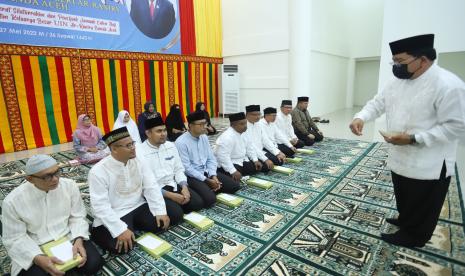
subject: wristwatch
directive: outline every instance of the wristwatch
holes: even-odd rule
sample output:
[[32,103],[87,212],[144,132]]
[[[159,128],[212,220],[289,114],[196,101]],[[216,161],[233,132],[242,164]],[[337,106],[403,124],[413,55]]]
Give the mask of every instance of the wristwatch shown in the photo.
[[417,142],[414,134],[412,134],[408,137],[410,137],[410,144],[416,144]]

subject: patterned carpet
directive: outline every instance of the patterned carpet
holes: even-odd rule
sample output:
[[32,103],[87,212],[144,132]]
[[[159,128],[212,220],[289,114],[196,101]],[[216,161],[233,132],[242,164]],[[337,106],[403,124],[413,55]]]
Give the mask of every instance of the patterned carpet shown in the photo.
[[[261,174],[257,177],[273,181],[273,187],[267,191],[245,185],[237,194],[246,200],[240,207],[234,209],[220,204],[200,212],[215,221],[215,225],[202,233],[185,223],[174,227],[159,235],[173,245],[173,250],[156,261],[138,247],[126,255],[117,256],[102,252],[107,262],[100,275],[326,275],[465,275],[465,254],[464,209],[460,199],[457,179],[452,180],[448,196],[442,211],[440,221],[433,238],[424,248],[412,250],[389,245],[379,239],[379,233],[395,231],[395,227],[386,223],[385,219],[396,214],[390,173],[386,168],[386,144],[327,138],[312,148],[316,151],[314,155],[298,155],[304,159],[301,163],[284,165],[296,169],[290,176],[277,173]],[[0,200],[23,180],[25,159],[0,165]],[[86,181],[89,164],[76,167],[65,167],[65,176],[76,180],[80,187],[85,203],[90,204]],[[0,269],[6,274],[9,270],[9,261],[4,247],[0,245]],[[71,152],[61,152],[53,155],[58,161],[65,163],[76,156]]]

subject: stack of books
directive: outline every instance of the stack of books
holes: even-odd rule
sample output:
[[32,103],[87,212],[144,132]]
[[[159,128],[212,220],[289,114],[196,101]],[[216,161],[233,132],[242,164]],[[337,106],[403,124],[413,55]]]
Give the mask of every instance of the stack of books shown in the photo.
[[172,249],[172,245],[152,233],[148,232],[136,239],[136,242],[140,245],[142,249],[151,255],[155,258],[159,258],[163,255],[170,251]]
[[214,221],[208,218],[207,217],[196,212],[191,212],[191,213],[184,215],[184,220],[185,218],[186,222],[190,224],[196,228],[202,231],[206,230],[212,226],[214,225]]
[[251,177],[253,178],[249,178],[246,182],[246,184],[257,187],[263,189],[268,189],[272,187],[273,186],[272,182],[266,180],[258,179],[260,178]]
[[224,193],[221,193],[217,195],[217,201],[230,207],[237,207],[241,205],[243,201],[243,199],[239,197]]

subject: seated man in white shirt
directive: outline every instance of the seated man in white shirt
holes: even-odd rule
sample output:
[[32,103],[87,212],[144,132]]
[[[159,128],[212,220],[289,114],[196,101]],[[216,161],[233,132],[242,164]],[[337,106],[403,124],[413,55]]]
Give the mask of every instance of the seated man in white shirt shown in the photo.
[[184,214],[193,211],[197,211],[203,208],[203,200],[195,191],[188,187],[187,179],[184,173],[184,168],[174,143],[167,141],[167,130],[162,118],[162,116],[145,120],[145,132],[147,136],[147,140],[143,143],[136,146],[137,158],[141,160],[152,172],[156,178],[164,198],[168,215],[173,222],[173,217],[182,218]]
[[227,174],[231,175],[234,180],[238,181],[245,175],[251,175],[261,170],[262,166],[261,162],[259,161],[253,147],[250,143],[246,143],[243,134],[247,129],[247,122],[244,112],[229,115],[230,127],[217,138],[215,154],[218,162],[219,170]]
[[293,157],[296,151],[296,149],[287,139],[277,127],[275,123],[277,112],[276,108],[270,107],[264,109],[264,117],[258,122],[262,126],[264,135],[270,140],[273,146],[272,150],[277,149],[286,155],[286,157]]
[[88,224],[86,220],[86,211],[76,182],[70,179],[60,178],[61,171],[55,159],[47,155],[40,154],[32,157],[28,160],[25,170],[26,174],[26,181],[9,193],[3,201],[2,210],[3,242],[12,261],[11,275],[64,275],[65,273],[56,269],[55,264],[63,264],[57,257],[47,257],[39,247],[44,244],[65,237],[72,242],[74,256],[80,255],[82,260],[76,269],[72,269],[81,274],[96,274],[103,265],[103,259],[89,239]]
[[[92,230],[92,240],[104,249],[114,253],[127,253],[133,246],[135,240],[134,231],[138,230],[147,231],[155,233],[168,228],[170,224],[170,219],[167,215],[165,204],[160,188],[150,169],[146,168],[140,160],[136,159],[135,142],[131,138],[126,126],[112,131],[104,136],[104,140],[111,150],[111,154],[100,161],[89,171],[88,181],[90,192],[90,200],[93,213],[95,217]],[[173,225],[179,221],[172,221]]]
[[[258,123],[260,119],[260,105],[250,105],[246,107],[247,130],[243,135],[247,144],[251,144],[256,152],[258,158],[262,163],[262,172],[266,172],[272,169],[275,164],[282,164],[276,156],[270,153],[263,150],[264,146],[264,143],[270,144],[271,143],[263,134],[263,130]],[[284,159],[284,153],[279,157]]]
[[206,208],[211,207],[216,201],[216,194],[221,192],[233,194],[240,189],[239,182],[235,181],[229,176],[217,171],[217,162],[209,143],[206,133],[206,121],[203,112],[194,112],[187,116],[189,131],[180,136],[175,143],[182,161],[187,176],[187,180],[189,187],[196,191],[202,199]]
[[295,131],[292,125],[292,118],[291,114],[292,108],[292,100],[282,100],[280,111],[277,115],[275,123],[279,130],[281,130],[283,134],[292,145],[296,148],[301,148],[305,146],[304,142],[302,141],[296,136]]

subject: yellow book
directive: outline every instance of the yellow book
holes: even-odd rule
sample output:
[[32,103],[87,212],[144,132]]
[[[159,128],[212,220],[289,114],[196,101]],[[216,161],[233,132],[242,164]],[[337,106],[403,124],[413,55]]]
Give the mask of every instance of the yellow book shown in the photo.
[[58,240],[49,242],[40,246],[42,250],[47,256],[52,257],[56,257],[65,263],[61,264],[56,264],[55,267],[59,270],[65,272],[79,265],[82,259],[82,258],[79,254],[75,260],[73,257],[72,248],[73,246],[67,237],[64,237]]
[[299,148],[298,150],[297,148],[297,153],[309,154],[310,155],[315,153],[315,151],[314,150]]
[[231,207],[237,207],[241,205],[243,201],[243,199],[239,197],[224,193],[221,193],[217,195],[217,201]]
[[257,178],[254,177],[250,178],[245,182],[249,185],[264,189],[268,189],[272,187],[273,186],[272,182],[265,180],[264,180]]
[[272,171],[276,172],[290,175],[291,174],[294,172],[294,169],[284,167],[280,166],[274,166],[272,170]]
[[302,158],[296,157],[292,158],[286,158],[286,162],[293,163],[297,163],[302,162]]
[[212,226],[213,226],[214,222],[214,221],[208,218],[207,217],[196,212],[192,212],[183,216],[187,223],[188,223],[200,230],[202,231],[206,230]]
[[136,239],[136,242],[140,245],[142,249],[151,255],[155,258],[159,258],[168,252],[172,249],[172,245],[152,233],[148,232]]

